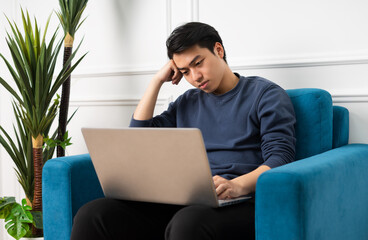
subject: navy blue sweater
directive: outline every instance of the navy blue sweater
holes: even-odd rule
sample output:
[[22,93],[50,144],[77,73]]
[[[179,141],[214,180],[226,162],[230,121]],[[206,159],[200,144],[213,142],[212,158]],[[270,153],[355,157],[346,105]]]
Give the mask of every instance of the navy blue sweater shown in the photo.
[[294,110],[290,99],[284,90],[276,84],[261,77],[240,77],[240,81],[235,88],[222,95],[215,95],[211,93],[206,93],[198,89],[192,89],[179,96],[175,102],[171,103],[166,111],[150,120],[140,121],[132,118],[130,127],[162,127],[199,128],[203,136],[213,176],[218,175],[231,179],[249,172],[264,164],[272,168],[294,161],[295,149],[295,132],[294,128],[295,120]]

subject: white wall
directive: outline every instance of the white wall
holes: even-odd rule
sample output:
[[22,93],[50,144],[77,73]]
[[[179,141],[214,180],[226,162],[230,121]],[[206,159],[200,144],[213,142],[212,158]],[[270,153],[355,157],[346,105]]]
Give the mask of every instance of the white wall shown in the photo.
[[[344,0],[326,1],[310,0],[299,1],[289,0],[269,1],[232,0],[228,1],[212,0],[110,0],[106,1],[90,1],[85,13],[88,17],[76,36],[76,46],[84,38],[80,53],[88,52],[87,56],[72,76],[70,111],[80,108],[70,125],[69,130],[74,144],[67,150],[68,156],[87,152],[80,131],[80,127],[117,127],[128,126],[131,115],[147,84],[153,75],[167,60],[165,48],[165,41],[171,30],[183,22],[192,21],[202,21],[212,25],[221,33],[227,53],[229,64],[233,70],[245,75],[258,75],[266,77],[287,89],[309,87],[326,89],[331,93],[335,104],[347,107],[350,111],[350,142],[368,142],[368,93],[368,16],[366,12],[368,1],[362,0]],[[19,22],[20,16],[19,5],[28,9],[31,15],[36,15],[40,26],[44,27],[46,19],[53,9],[58,9],[58,1],[31,0],[19,0],[9,1],[1,0],[0,11]],[[14,195],[21,197],[22,193],[15,179],[11,160],[0,148],[0,195]],[[183,81],[178,87],[168,84],[163,87],[159,97],[157,112],[164,110],[170,102],[190,86]],[[7,128],[11,126],[11,118],[10,97],[0,88],[0,124]],[[0,51],[8,56],[5,39],[5,29],[8,25],[0,15]],[[1,77],[8,77],[4,64],[0,62],[0,73]],[[50,31],[57,25],[57,17],[53,13]]]

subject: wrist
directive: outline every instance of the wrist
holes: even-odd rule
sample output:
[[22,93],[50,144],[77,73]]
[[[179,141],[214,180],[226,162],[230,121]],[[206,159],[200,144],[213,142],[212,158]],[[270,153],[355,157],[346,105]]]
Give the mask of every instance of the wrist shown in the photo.
[[247,194],[253,192],[255,192],[256,188],[256,184],[259,176],[264,172],[272,168],[266,165],[261,165],[256,169],[251,172],[245,174],[233,179],[234,183],[238,185],[242,192],[242,195]]
[[151,81],[150,84],[158,87],[161,87],[166,81],[161,78],[158,76],[154,76]]
[[239,196],[246,195],[250,193],[255,191],[255,183],[253,187],[253,184],[251,180],[247,175],[247,174],[240,176],[231,180],[235,184],[238,186],[239,192]]

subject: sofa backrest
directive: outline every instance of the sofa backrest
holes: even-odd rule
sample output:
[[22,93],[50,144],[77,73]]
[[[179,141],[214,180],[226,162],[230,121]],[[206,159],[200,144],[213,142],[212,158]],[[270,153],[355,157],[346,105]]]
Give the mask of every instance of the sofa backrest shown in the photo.
[[333,106],[333,144],[332,148],[337,148],[348,144],[349,138],[349,111],[345,107],[337,106]]
[[[306,89],[294,89],[286,91],[288,94],[294,106],[296,117],[296,160],[303,159],[323,152],[342,145],[347,144],[346,133],[348,126],[346,126],[346,121],[342,120],[334,123],[333,119],[334,109],[331,96],[327,91],[319,89]],[[340,119],[346,119],[346,114],[342,113],[341,109],[336,111],[341,115]],[[334,137],[334,133],[340,135],[335,141]],[[341,129],[345,129],[342,132]]]

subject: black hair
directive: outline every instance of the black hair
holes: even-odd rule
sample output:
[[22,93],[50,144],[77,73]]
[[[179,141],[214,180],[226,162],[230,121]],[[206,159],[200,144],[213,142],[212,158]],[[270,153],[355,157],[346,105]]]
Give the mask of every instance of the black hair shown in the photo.
[[[200,47],[209,49],[214,55],[214,47],[216,42],[219,42],[222,46],[224,48],[222,40],[217,31],[210,25],[199,22],[190,22],[176,28],[167,39],[166,44],[168,56],[172,60],[174,53],[179,53],[194,46],[194,45],[198,44]],[[226,54],[224,49],[224,56],[223,58],[226,63]]]

